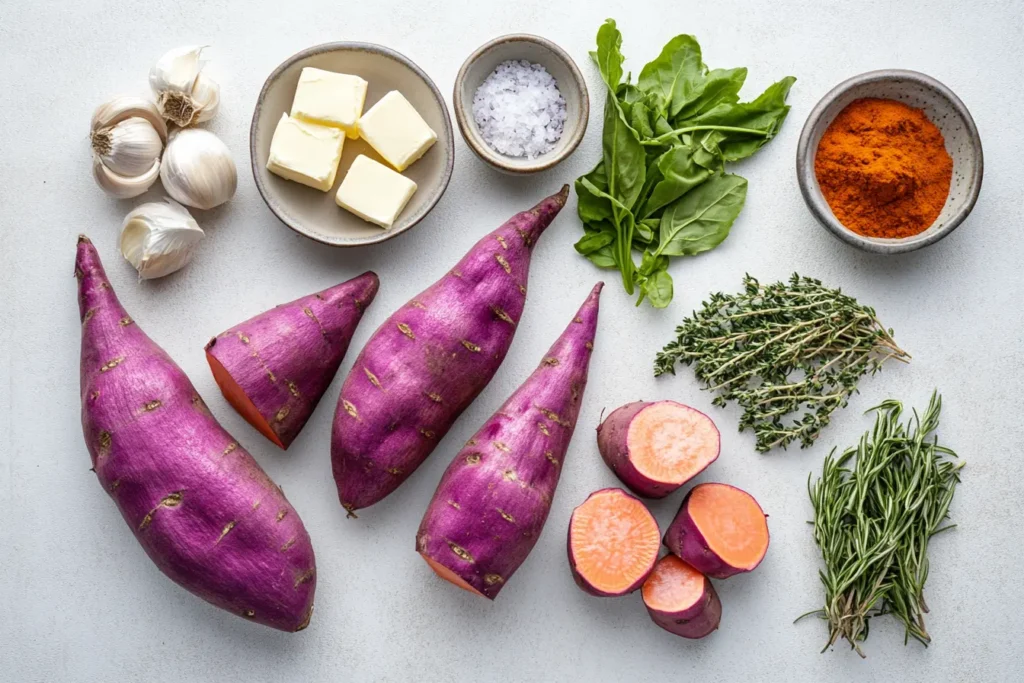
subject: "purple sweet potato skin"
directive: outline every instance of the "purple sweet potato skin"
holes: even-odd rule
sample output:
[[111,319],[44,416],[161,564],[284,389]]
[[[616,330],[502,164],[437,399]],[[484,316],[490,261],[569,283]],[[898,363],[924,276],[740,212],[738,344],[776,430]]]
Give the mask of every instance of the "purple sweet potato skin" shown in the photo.
[[[673,483],[660,482],[652,479],[639,471],[631,461],[628,443],[628,434],[631,422],[636,415],[646,408],[659,402],[636,401],[622,406],[613,411],[597,428],[597,436],[599,452],[607,465],[630,490],[640,496],[656,499],[664,498],[682,486],[687,482]],[[681,406],[689,410],[696,410],[688,406]]]
[[645,604],[649,614],[654,623],[669,632],[682,637],[692,639],[700,639],[718,629],[721,620],[722,606],[718,595],[710,580],[704,577],[704,592],[698,601],[688,608],[680,611],[668,611],[655,609]]
[[[641,588],[656,566],[657,558],[652,561],[650,567],[643,576],[639,577],[636,581],[624,590],[619,592],[609,592],[603,591],[592,585],[577,569],[577,563],[571,539],[572,521],[571,516],[567,534],[567,551],[570,569],[574,581],[584,592],[597,597],[618,597],[632,593]],[[610,487],[595,491],[589,495],[587,500],[596,495],[607,492],[616,492],[624,496],[634,497],[620,489]]]
[[342,387],[334,419],[331,450],[333,471],[341,504],[351,513],[379,502],[402,484],[433,450],[457,418],[491,380],[508,351],[524,308],[531,253],[534,244],[564,205],[568,191],[567,186],[559,193],[547,198],[528,211],[521,212],[478,242],[442,279],[401,307],[377,329],[361,352]]
[[81,373],[82,420],[84,436],[99,483],[114,500],[139,543],[159,569],[179,585],[215,605],[250,620],[286,631],[302,630],[311,617],[315,588],[315,562],[311,541],[297,513],[255,461],[215,420],[185,374],[161,348],[151,341],[121,306],[109,283],[94,246],[84,236],[79,238],[76,263],[82,324]]
[[278,438],[282,447],[287,449],[306,423],[336,374],[363,313],[378,292],[379,282],[376,273],[368,272],[343,283],[268,310],[216,336],[207,343],[206,352],[220,363],[253,404]]
[[718,579],[724,579],[740,573],[752,571],[755,567],[746,568],[732,566],[710,549],[705,538],[692,518],[688,509],[688,503],[696,487],[688,492],[664,537],[664,545],[673,553],[699,571],[707,576]]
[[603,283],[598,283],[560,337],[544,356],[539,366],[454,457],[439,485],[418,530],[416,542],[417,551],[453,572],[486,598],[494,599],[531,552],[546,522],[564,461],[581,407],[598,320],[599,298]]

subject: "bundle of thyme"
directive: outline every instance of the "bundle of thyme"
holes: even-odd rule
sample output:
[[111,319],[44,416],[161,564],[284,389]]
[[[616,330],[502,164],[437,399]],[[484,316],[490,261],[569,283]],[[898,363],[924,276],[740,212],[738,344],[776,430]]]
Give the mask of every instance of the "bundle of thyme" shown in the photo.
[[837,289],[828,289],[820,281],[793,274],[789,281],[764,286],[747,274],[744,279],[744,291],[737,295],[713,294],[703,307],[676,329],[677,338],[656,355],[655,374],[674,373],[676,362],[694,366],[695,373],[708,390],[719,392],[713,403],[722,406],[734,399],[744,410],[738,429],[752,428],[756,436],[756,449],[761,452],[799,440],[803,448],[811,445],[828,422],[833,411],[846,405],[862,375],[875,373],[890,357],[905,362],[911,357],[896,345],[891,332],[883,327],[872,308],[863,306]]
[[867,638],[870,617],[891,613],[905,625],[905,644],[912,637],[927,646],[930,641],[923,615],[928,611],[923,592],[929,569],[927,551],[930,538],[954,525],[943,526],[963,464],[953,452],[930,437],[938,425],[942,397],[934,394],[922,418],[916,412],[907,425],[901,424],[902,404],[891,399],[874,408],[877,420],[873,430],[862,437],[858,445],[833,458],[835,451],[826,459],[821,478],[808,488],[814,511],[814,538],[822,553],[825,568],[819,573],[826,592],[824,608],[811,612],[828,621],[829,637],[823,651],[842,637],[863,657],[860,643]]

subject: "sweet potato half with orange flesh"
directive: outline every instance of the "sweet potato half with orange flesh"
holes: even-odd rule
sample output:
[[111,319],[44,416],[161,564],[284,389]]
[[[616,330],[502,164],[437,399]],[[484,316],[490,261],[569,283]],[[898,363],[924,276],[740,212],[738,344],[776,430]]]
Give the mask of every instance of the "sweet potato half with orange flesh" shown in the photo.
[[658,557],[660,531],[655,519],[640,500],[620,489],[610,488],[596,491],[574,510],[569,523],[568,540],[569,563],[575,581],[585,591],[595,596],[610,597],[628,594],[640,588],[653,569]]
[[698,639],[707,636],[719,627],[722,610],[721,602],[710,580],[704,575],[676,556],[670,554],[660,559],[642,587],[642,597],[651,618],[657,625],[673,634],[692,639]]
[[694,487],[685,497],[680,509],[665,535],[664,544],[675,554],[701,572],[713,578],[724,579],[736,574],[753,571],[763,559],[769,546],[769,534],[766,515],[753,497],[739,488],[719,483],[705,483]]
[[683,404],[668,400],[653,402],[636,402],[625,405],[612,412],[597,429],[598,447],[604,461],[630,490],[638,495],[651,498],[662,498],[673,492],[705,469],[718,458],[720,450],[720,434],[713,421],[703,413]]
[[365,310],[373,301],[380,284],[376,273],[367,272],[341,284],[278,306],[237,325],[211,339],[205,347],[207,359],[215,379],[225,398],[250,424],[282,449],[287,449],[306,423],[336,374]]

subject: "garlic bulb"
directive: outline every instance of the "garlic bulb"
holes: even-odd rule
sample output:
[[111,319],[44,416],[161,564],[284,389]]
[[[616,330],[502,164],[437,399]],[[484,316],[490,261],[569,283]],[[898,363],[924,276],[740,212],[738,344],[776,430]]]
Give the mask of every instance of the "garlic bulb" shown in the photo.
[[202,71],[207,61],[201,58],[205,46],[184,46],[170,50],[164,54],[152,68],[149,75],[150,86],[157,95],[157,103],[164,118],[180,126],[185,127],[211,119],[219,108],[220,94],[219,84]]
[[92,118],[90,139],[93,152],[93,173],[98,184],[111,195],[121,198],[135,197],[144,192],[154,183],[159,175],[160,159],[167,133],[166,126],[155,105],[149,101],[140,97],[122,96],[100,106],[95,112]]
[[124,219],[120,241],[120,252],[138,272],[140,279],[159,278],[174,272],[185,266],[191,259],[196,245],[204,236],[204,232],[184,207],[170,199],[165,199],[165,203],[159,202],[145,203],[132,210]]
[[173,134],[164,152],[160,168],[160,177],[167,192],[175,199],[183,204],[201,209],[210,209],[228,201],[234,194],[237,187],[237,171],[229,150],[221,140],[209,131],[198,129],[182,129]]

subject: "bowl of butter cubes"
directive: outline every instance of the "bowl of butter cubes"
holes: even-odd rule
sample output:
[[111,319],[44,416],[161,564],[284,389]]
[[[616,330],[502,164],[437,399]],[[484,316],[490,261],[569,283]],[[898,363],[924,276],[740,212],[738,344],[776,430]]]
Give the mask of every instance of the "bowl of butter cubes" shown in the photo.
[[364,43],[340,42],[315,46],[294,55],[277,67],[266,81],[258,99],[250,130],[250,153],[256,187],[272,212],[286,225],[302,235],[328,245],[346,247],[380,243],[413,227],[431,210],[445,192],[453,170],[454,146],[451,119],[443,98],[431,79],[407,57],[382,46]]

